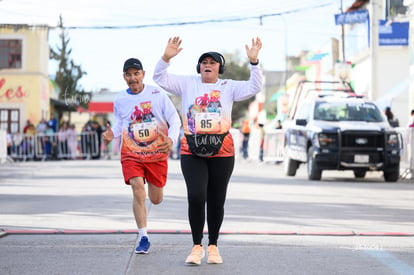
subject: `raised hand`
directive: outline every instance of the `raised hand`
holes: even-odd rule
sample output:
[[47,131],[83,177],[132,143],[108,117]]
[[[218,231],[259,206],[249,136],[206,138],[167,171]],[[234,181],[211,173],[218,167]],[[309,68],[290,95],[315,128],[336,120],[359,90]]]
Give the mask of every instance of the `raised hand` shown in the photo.
[[114,134],[108,122],[106,125],[107,130],[102,134],[103,140],[105,144],[106,145],[107,145],[113,140],[114,136]]
[[254,63],[258,62],[258,54],[262,47],[262,43],[260,38],[258,37],[255,38],[257,39],[253,38],[252,39],[251,47],[249,47],[246,43],[245,47],[247,55],[250,61],[250,62]]
[[164,61],[169,62],[169,60],[177,55],[183,48],[180,47],[182,41],[179,36],[177,36],[169,38],[167,45],[162,58],[163,58]]

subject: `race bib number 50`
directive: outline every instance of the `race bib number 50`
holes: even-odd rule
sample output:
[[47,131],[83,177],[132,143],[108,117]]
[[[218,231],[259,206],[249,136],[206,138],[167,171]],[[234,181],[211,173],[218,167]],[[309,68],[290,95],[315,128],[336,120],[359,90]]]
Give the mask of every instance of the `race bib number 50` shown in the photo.
[[139,142],[147,142],[155,140],[157,137],[157,126],[156,122],[148,122],[146,123],[138,123],[133,125],[132,128],[134,139]]
[[197,113],[195,116],[195,125],[196,133],[216,133],[221,131],[220,117],[220,113],[212,113],[207,112],[205,113]]

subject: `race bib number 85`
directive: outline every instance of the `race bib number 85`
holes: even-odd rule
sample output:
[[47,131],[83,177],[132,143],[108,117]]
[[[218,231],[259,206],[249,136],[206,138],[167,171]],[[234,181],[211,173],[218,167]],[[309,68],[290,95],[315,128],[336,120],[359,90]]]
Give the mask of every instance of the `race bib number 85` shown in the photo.
[[195,116],[195,125],[196,133],[216,133],[221,131],[220,117],[220,113],[210,113],[206,112],[208,113],[197,113]]

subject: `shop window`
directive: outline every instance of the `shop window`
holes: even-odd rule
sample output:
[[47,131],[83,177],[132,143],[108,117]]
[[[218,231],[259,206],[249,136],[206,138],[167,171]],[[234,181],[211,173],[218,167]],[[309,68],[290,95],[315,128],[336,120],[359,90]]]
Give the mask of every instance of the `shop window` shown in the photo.
[[386,12],[387,14],[386,15],[387,19],[392,19],[396,17],[406,15],[407,9],[407,8],[408,7],[404,6],[404,0],[387,0],[386,6],[387,4]]
[[0,39],[0,69],[5,69],[22,68],[22,40],[14,39]]
[[18,109],[0,109],[0,128],[6,130],[10,131],[10,133],[15,133],[19,132],[20,118],[20,110]]

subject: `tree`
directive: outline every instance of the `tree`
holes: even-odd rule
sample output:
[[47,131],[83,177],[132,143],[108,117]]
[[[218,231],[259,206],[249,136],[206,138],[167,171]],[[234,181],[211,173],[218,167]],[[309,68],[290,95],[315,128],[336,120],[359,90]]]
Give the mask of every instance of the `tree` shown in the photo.
[[[236,52],[235,54],[225,54],[226,63],[224,72],[221,78],[223,79],[246,80],[248,80],[250,75],[249,65],[249,61],[243,61],[245,62],[240,61],[240,53]],[[245,116],[248,109],[250,103],[254,101],[254,97],[253,97],[246,100],[238,102],[234,102],[233,106],[232,115],[232,121],[234,122],[238,121]]]
[[58,27],[62,30],[59,36],[60,40],[60,46],[57,46],[57,49],[50,48],[50,59],[59,62],[58,70],[55,77],[55,81],[60,90],[59,97],[60,100],[64,100],[66,104],[71,105],[74,107],[81,106],[87,109],[92,94],[86,92],[78,86],[78,81],[87,73],[82,70],[81,66],[76,64],[70,57],[72,50],[69,46],[70,40],[67,33],[64,28],[62,16],[60,16]]

